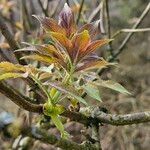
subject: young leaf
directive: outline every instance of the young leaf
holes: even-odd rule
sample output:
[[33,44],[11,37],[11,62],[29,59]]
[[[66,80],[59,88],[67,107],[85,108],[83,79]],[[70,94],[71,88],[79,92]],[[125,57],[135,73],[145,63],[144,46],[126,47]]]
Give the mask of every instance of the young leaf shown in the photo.
[[54,19],[45,17],[45,18],[40,17],[35,15],[33,15],[34,17],[40,21],[44,29],[49,32],[51,31],[54,32],[58,32],[66,35],[66,32],[64,28],[59,25],[58,24]]
[[64,127],[61,121],[60,120],[59,115],[51,115],[51,118],[53,122],[56,126],[59,131],[60,131],[61,135],[62,138],[66,139],[70,136],[69,135],[64,129]]
[[101,102],[102,101],[100,95],[98,87],[91,83],[92,84],[89,83],[81,87],[86,91],[87,94],[96,100],[97,100]]
[[87,103],[82,97],[77,94],[78,93],[74,90],[75,89],[70,86],[67,86],[56,83],[48,82],[46,84],[51,86],[66,94],[67,94],[75,98],[80,102],[86,105],[87,105]]
[[68,50],[69,49],[72,47],[72,44],[70,40],[63,34],[56,32],[50,32],[53,38],[57,41],[64,47]]
[[104,68],[110,65],[115,65],[112,63],[110,63],[106,61],[102,58],[99,60],[94,60],[83,62],[83,65],[82,65],[78,67],[77,67],[76,71],[87,70],[100,68]]
[[83,51],[85,50],[91,39],[90,38],[89,34],[87,30],[84,30],[84,31],[75,35],[74,36],[72,39],[72,43],[74,47],[78,49],[78,50],[82,52]]
[[124,94],[132,94],[126,90],[122,85],[116,82],[109,80],[106,81],[102,80],[98,80],[94,82],[94,84],[100,86],[112,89],[113,90],[117,91]]
[[70,7],[69,7],[67,3],[65,3],[64,7],[60,13],[59,16],[59,20],[58,24],[65,29],[68,37],[73,33],[75,32],[76,28],[74,20],[74,16],[72,11]]
[[98,48],[103,46],[113,40],[111,39],[101,39],[103,40],[98,40],[91,42],[85,50],[85,51],[82,52],[81,56],[83,57],[87,55],[88,55],[93,52]]

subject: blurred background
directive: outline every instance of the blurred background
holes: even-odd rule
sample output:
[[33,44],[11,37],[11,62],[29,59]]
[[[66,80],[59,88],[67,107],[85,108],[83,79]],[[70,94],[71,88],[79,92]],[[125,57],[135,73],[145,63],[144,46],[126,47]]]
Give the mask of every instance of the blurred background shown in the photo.
[[[115,61],[119,62],[119,65],[101,73],[101,78],[109,78],[122,84],[132,93],[132,96],[128,96],[120,94],[104,89],[100,89],[103,102],[99,105],[107,108],[110,113],[115,114],[123,114],[135,112],[148,111],[150,104],[150,32],[136,32],[131,38],[124,48],[122,52],[115,60]],[[79,26],[87,22],[91,22],[100,19],[102,20],[101,29],[102,34],[97,35],[101,38],[108,38],[108,26],[105,1],[103,2],[99,0],[58,0],[0,0],[0,15],[8,26],[13,35],[15,40],[19,42],[23,42],[36,43],[42,41],[38,39],[41,35],[41,29],[37,20],[36,20],[31,16],[34,14],[42,16],[46,16],[58,19],[58,15],[66,1],[69,4],[73,11],[77,20],[81,7],[82,2],[83,4],[82,10],[79,22]],[[108,125],[101,126],[101,142],[103,150],[150,150],[150,133],[149,122],[144,124],[126,126],[119,126],[119,127]],[[109,13],[110,37],[111,37],[118,31],[122,29],[130,29],[138,20],[140,16],[148,4],[148,0],[108,0]],[[29,115],[28,113],[20,109],[12,102],[0,93],[0,119],[3,118],[4,112],[9,112],[14,117],[20,117],[24,114]],[[4,37],[0,33],[0,61],[11,61],[15,63],[16,61],[11,50]],[[83,139],[81,135],[80,130],[84,128],[81,124],[70,122],[65,125],[65,128],[74,136],[73,140],[80,143]],[[114,53],[116,51],[128,33],[121,33],[114,37],[112,45]],[[6,138],[2,133],[0,136],[0,149],[9,149],[9,147],[15,140],[10,138]],[[18,89],[24,94],[28,94],[24,83],[18,79],[10,80],[8,82]],[[52,146],[50,148],[46,145],[36,141],[33,146],[26,149],[37,149],[41,150],[48,149],[57,149]],[[139,28],[150,28],[150,10],[141,23]],[[107,46],[97,51],[99,55],[107,59],[109,57],[110,53]],[[55,128],[50,132],[56,133]]]

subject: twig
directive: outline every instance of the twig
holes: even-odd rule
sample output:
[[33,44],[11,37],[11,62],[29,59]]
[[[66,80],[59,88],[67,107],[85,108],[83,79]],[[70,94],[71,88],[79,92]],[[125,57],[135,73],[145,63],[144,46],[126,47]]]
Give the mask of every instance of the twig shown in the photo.
[[76,24],[78,24],[80,19],[83,7],[84,3],[84,0],[81,1],[81,2],[79,11],[77,19]]
[[7,56],[2,50],[0,47],[0,54],[3,58],[5,61],[10,61],[10,60]]
[[97,7],[96,9],[95,7],[95,9],[91,15],[90,15],[88,19],[88,23],[92,22],[94,18],[97,14],[102,8],[104,0],[102,0]]
[[[127,35],[117,50],[118,51],[114,54],[113,58],[110,59],[110,61],[114,60],[124,49],[124,48],[129,40],[130,40],[131,36],[135,33],[133,32],[128,33]],[[150,9],[150,1],[148,4],[139,18],[137,22],[133,25],[132,29],[134,29],[138,28],[138,27],[142,21],[148,13]]]
[[[115,60],[121,53],[124,49],[127,43],[130,39],[131,37],[134,33],[135,32],[131,32],[127,34],[127,35],[119,47],[116,51],[118,52],[114,53],[113,57],[110,57],[108,58],[108,62],[111,62]],[[138,28],[138,27],[141,23],[144,18],[145,18],[148,13],[150,9],[150,1],[139,18],[137,22],[133,25],[132,29],[134,29]],[[97,72],[98,75],[101,75],[104,71],[106,69],[99,69]]]
[[150,111],[146,112],[142,112],[130,114],[122,115],[116,115],[108,114],[101,112],[100,113],[96,118],[103,123],[109,124],[117,126],[121,126],[126,125],[135,124],[147,122],[150,122]]
[[[106,10],[106,17],[107,31],[107,38],[110,39],[111,37],[111,31],[110,24],[110,20],[109,7],[108,0],[105,0]],[[110,56],[113,57],[113,51],[112,44],[110,41],[108,44],[108,49],[110,53]]]
[[69,7],[70,5],[69,0],[66,0],[66,2],[68,5]]
[[121,33],[132,32],[136,33],[134,32],[149,32],[150,30],[150,28],[143,28],[139,29],[122,29],[118,31],[112,35],[112,38],[114,38],[120,34]]
[[105,34],[106,33],[104,27],[104,0],[102,6],[102,7],[100,11],[100,30],[102,34]]
[[45,16],[48,17],[49,15],[47,11],[48,10],[44,8],[42,3],[41,0],[38,0],[38,2]]

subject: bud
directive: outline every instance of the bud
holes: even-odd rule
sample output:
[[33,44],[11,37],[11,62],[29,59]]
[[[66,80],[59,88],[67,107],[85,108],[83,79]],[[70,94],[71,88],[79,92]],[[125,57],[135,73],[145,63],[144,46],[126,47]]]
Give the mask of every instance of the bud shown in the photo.
[[72,32],[74,32],[74,25],[75,27],[74,21],[74,17],[73,13],[71,9],[68,5],[69,4],[65,3],[64,7],[60,13],[59,16],[59,20],[58,24],[66,30],[68,36],[71,35]]

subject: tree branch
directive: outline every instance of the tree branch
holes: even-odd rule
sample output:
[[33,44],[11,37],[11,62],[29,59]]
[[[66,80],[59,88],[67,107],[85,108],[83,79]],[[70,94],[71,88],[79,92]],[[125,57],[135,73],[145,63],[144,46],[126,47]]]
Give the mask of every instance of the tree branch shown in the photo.
[[[87,114],[86,111],[86,107],[85,110],[81,113],[77,112],[72,112],[67,110],[61,115],[68,118],[69,118],[74,121],[81,123],[88,126],[94,124],[99,123],[103,123],[113,125],[117,125],[115,126],[122,125],[137,124],[139,123],[150,122],[150,112],[143,112],[130,114],[122,115],[117,115],[107,114],[99,110],[99,108],[98,107],[93,110],[88,110],[90,114],[87,116],[83,114],[83,113]],[[0,82],[0,92],[10,99],[11,100],[20,107],[28,111],[38,113],[42,113],[43,106],[39,104],[35,104],[31,103],[31,99],[25,96],[24,96],[12,87],[4,82]],[[91,114],[93,115],[90,115]]]
[[[134,33],[135,32],[131,32],[127,34],[127,35],[117,50],[117,51],[110,60],[111,61],[115,59],[123,50],[127,43],[130,39],[131,37]],[[142,21],[148,13],[150,9],[150,1],[148,4],[139,18],[137,22],[133,25],[132,29],[134,29],[138,28],[138,27]]]
[[120,126],[134,124],[149,122],[150,122],[150,111],[146,111],[148,112],[140,112],[131,114],[121,115],[116,115],[108,114],[101,112],[99,114],[96,118],[99,120],[97,121],[107,124],[112,124],[110,125]]
[[57,147],[67,150],[73,149],[74,150],[78,150],[76,149],[83,150],[98,150],[95,146],[90,143],[80,144],[78,144],[74,142],[64,139],[60,138],[57,138],[56,136],[46,133],[48,132],[42,129],[40,129],[36,127],[31,127],[29,128],[24,130],[23,134],[24,134],[33,138],[41,141],[48,144],[51,144]]
[[3,94],[15,103],[15,104],[24,109],[31,112],[42,113],[42,105],[39,105],[31,103],[31,102],[30,98],[23,95],[18,91],[16,90],[11,86],[5,82],[0,82],[0,92]]
[[82,0],[80,6],[78,16],[76,22],[76,24],[78,24],[80,19],[83,7],[84,3],[84,0]]
[[[14,51],[18,49],[19,49],[19,45],[14,39],[14,37],[9,30],[7,26],[4,22],[4,20],[1,15],[0,13],[0,29],[2,34],[6,39],[12,50]],[[16,53],[15,54],[15,55],[19,63],[25,65],[26,64],[25,60],[20,60],[21,56],[22,57],[20,53],[18,52]]]

